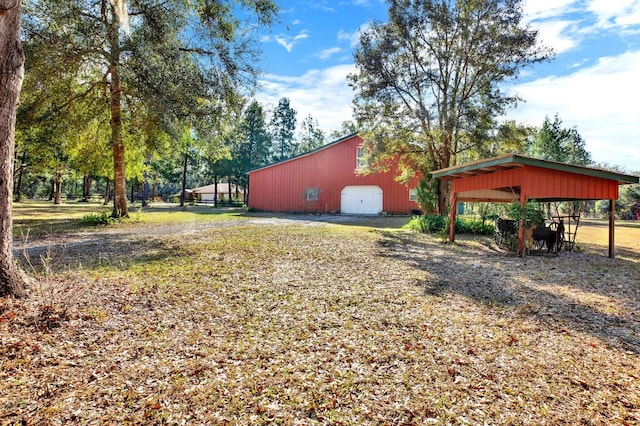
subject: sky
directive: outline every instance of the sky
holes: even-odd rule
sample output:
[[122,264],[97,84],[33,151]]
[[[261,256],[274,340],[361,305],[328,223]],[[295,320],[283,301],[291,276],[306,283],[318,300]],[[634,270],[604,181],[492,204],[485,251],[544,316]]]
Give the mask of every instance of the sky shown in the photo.
[[[540,42],[554,49],[556,55],[553,61],[522,70],[517,80],[509,82],[504,88],[505,92],[518,95],[523,101],[509,111],[504,119],[513,119],[519,123],[541,127],[546,116],[552,119],[557,113],[565,128],[575,128],[585,141],[587,149],[596,163],[619,167],[628,172],[640,172],[640,0],[524,0],[525,23],[538,32]],[[359,32],[371,21],[386,22],[388,8],[384,0],[276,0],[281,8],[280,23],[260,35],[263,54],[261,67],[264,72],[256,99],[269,108],[276,107],[280,98],[287,97],[297,112],[298,125],[311,114],[326,133],[340,128],[343,121],[352,119],[353,93],[347,82],[347,75],[355,71],[353,53]]]

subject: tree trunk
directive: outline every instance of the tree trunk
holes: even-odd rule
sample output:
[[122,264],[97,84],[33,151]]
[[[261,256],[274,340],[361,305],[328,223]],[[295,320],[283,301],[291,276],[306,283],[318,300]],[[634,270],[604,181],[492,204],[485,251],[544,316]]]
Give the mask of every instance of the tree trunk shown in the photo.
[[54,188],[55,186],[54,195],[54,204],[56,205],[60,205],[61,203],[61,192],[62,174],[58,172],[57,171],[55,175]]
[[438,185],[438,214],[442,216],[446,216],[449,211],[449,208],[453,208],[453,206],[449,206],[450,198],[450,193],[449,182],[445,180],[439,180]]
[[[147,202],[149,197],[149,192],[150,188],[148,180],[148,173],[145,167],[143,186],[142,184],[142,206],[145,207],[147,206]],[[146,162],[145,165],[148,166],[148,162]]]
[[55,190],[55,179],[53,178],[52,177],[50,181],[49,194],[48,201],[52,201],[54,200]]
[[216,174],[214,174],[214,208],[217,208],[218,206],[218,192],[217,188],[218,182],[218,175]]
[[186,180],[187,176],[188,154],[188,150],[185,150],[183,166],[182,181],[182,189],[180,199],[180,207],[184,207],[185,205],[186,193]]
[[111,94],[111,118],[112,144],[114,164],[114,182],[113,186],[114,194],[114,209],[112,215],[114,217],[128,217],[128,209],[126,189],[125,166],[125,150],[122,133],[121,104],[121,90],[117,73],[114,66],[112,71]]
[[114,164],[114,181],[113,185],[114,193],[114,207],[112,217],[128,217],[128,209],[126,185],[125,164],[125,149],[122,131],[122,106],[121,102],[122,90],[119,78],[118,65],[120,63],[119,26],[119,22],[114,10],[112,10],[111,17],[111,21],[108,25],[108,35],[110,46],[110,62],[109,73],[111,80],[109,87],[110,91],[110,107],[111,119],[110,119],[113,156]]
[[0,154],[0,296],[12,295],[16,297],[25,297],[26,277],[14,262],[13,247],[12,209],[16,111],[24,74],[24,55],[20,41],[20,28],[21,0],[0,0]]
[[103,205],[108,205],[110,200],[110,192],[111,190],[110,185],[110,181],[107,177],[106,182],[106,187],[104,197],[104,201]]
[[[14,194],[14,199],[16,203],[22,201],[22,193],[23,177],[24,171],[26,167],[25,165],[26,155],[25,151],[23,151],[21,157],[21,164],[17,172],[18,179],[15,185]],[[14,156],[14,162],[17,158],[17,156]],[[16,174],[14,170],[14,176]],[[15,163],[14,168],[15,170]]]
[[14,198],[16,202],[18,202],[22,201],[22,187],[24,167],[21,166],[18,171],[18,178],[17,182],[15,186],[16,188],[14,194]]
[[91,189],[93,181],[93,179],[89,176],[84,175],[83,180],[83,196],[82,201],[86,202],[90,201],[91,195]]

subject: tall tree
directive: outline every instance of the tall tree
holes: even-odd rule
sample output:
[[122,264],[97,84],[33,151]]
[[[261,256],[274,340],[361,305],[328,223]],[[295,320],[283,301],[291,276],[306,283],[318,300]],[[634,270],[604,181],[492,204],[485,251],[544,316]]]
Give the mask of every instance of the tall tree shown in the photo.
[[350,120],[343,121],[339,130],[332,130],[329,136],[330,140],[336,140],[341,138],[358,132],[358,128],[357,123]]
[[310,113],[302,122],[299,136],[298,153],[304,153],[319,148],[325,144],[325,136],[316,119],[315,120]]
[[290,100],[284,96],[279,102],[273,113],[270,123],[270,130],[273,146],[273,161],[279,161],[291,157],[295,152],[295,142],[294,135],[296,127],[296,116],[297,112],[290,106]]
[[14,160],[16,112],[24,73],[24,56],[20,39],[21,11],[21,0],[0,0],[0,154],[0,296],[12,295],[20,297],[25,295],[26,279],[14,262],[13,253],[12,207]]
[[588,165],[592,164],[591,154],[586,149],[585,142],[575,128],[563,128],[561,119],[557,113],[552,123],[546,116],[542,127],[528,144],[527,149],[528,154],[537,158],[556,161],[578,165]]
[[[474,149],[484,142],[484,137],[493,126],[495,118],[516,100],[499,90],[505,81],[516,77],[521,69],[549,58],[552,52],[536,44],[537,33],[522,23],[522,0],[389,0],[389,22],[373,24],[362,33],[355,54],[356,72],[350,76],[350,84],[355,89],[354,110],[373,163],[383,158],[400,156],[400,167],[416,169],[426,175],[432,170],[455,165],[460,152]],[[449,200],[448,183],[442,180],[438,188],[438,210],[445,214]]]
[[268,133],[263,107],[255,100],[247,108],[244,113],[242,122],[240,126],[237,142],[233,152],[236,164],[237,176],[239,176],[239,183],[246,188],[248,183],[246,172],[255,168],[268,164],[269,160],[269,154],[271,147],[271,140]]
[[[201,98],[224,99],[253,84],[257,71],[255,67],[257,51],[253,42],[257,40],[255,28],[260,25],[269,24],[277,12],[277,7],[272,0],[205,0],[162,2],[147,0],[128,2],[124,0],[72,0],[65,2],[54,0],[32,0],[30,4],[27,23],[28,40],[43,49],[56,52],[45,65],[54,73],[61,68],[77,70],[77,81],[83,83],[83,89],[77,96],[103,97],[102,104],[109,110],[111,134],[110,138],[114,167],[114,216],[127,216],[125,153],[127,127],[133,117],[127,116],[126,107],[137,100],[155,110],[161,120],[178,121],[187,114],[213,114],[207,102],[200,102]],[[87,69],[97,69],[102,77],[98,80],[85,78]],[[242,7],[250,13],[240,12],[237,6]]]
[[516,123],[515,121],[510,120],[499,124],[487,137],[487,143],[483,145],[476,150],[466,152],[460,155],[461,162],[475,161],[481,159],[512,153],[526,154],[527,146],[536,134],[537,130],[535,127]]

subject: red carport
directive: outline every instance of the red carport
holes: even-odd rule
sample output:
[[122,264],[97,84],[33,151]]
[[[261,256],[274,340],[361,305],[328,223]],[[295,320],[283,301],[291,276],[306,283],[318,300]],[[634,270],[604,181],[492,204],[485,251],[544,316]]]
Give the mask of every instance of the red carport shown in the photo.
[[[502,156],[438,170],[432,173],[432,177],[451,182],[451,207],[450,215],[451,221],[449,240],[455,241],[455,222],[458,202],[508,202],[519,201],[523,206],[529,201],[549,202],[562,201],[609,200],[609,257],[614,258],[614,228],[615,202],[618,198],[618,185],[638,183],[639,177],[604,170],[538,159],[515,154]],[[519,236],[519,253],[523,250],[522,225]]]

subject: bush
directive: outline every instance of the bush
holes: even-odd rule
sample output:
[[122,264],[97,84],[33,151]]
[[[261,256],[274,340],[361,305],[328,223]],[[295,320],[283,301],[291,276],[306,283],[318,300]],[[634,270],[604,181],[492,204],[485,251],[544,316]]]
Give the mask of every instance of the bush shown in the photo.
[[437,215],[423,215],[421,216],[413,216],[406,225],[403,226],[403,229],[409,229],[421,232],[428,233],[437,233],[442,231],[446,228],[447,224],[447,220],[443,216]]
[[[426,233],[440,234],[448,230],[449,222],[445,217],[438,215],[425,215],[421,216],[413,216],[406,225],[403,226],[403,229],[408,229]],[[464,234],[491,235],[494,233],[494,225],[491,223],[483,223],[481,220],[475,219],[456,218],[456,233]]]
[[116,221],[109,211],[104,211],[98,214],[94,213],[83,216],[79,220],[82,224],[91,225],[107,225],[112,223]]
[[495,230],[493,223],[483,223],[483,220],[473,219],[457,218],[456,223],[456,233],[466,234],[485,235],[493,235]]

